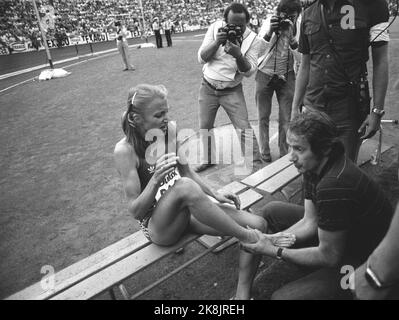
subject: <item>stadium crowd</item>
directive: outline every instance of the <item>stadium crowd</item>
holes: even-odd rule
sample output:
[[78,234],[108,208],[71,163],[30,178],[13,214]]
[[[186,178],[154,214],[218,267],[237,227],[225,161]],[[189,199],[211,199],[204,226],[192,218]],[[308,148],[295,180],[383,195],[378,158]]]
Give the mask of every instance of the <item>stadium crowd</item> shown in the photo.
[[[104,32],[113,26],[114,20],[124,20],[128,28],[136,37],[143,34],[143,30],[139,0],[130,1],[126,0],[74,0],[70,1],[60,0],[49,0],[47,1],[37,1],[41,17],[46,16],[46,5],[52,5],[54,9],[54,28],[49,28],[47,32],[48,38],[62,39],[64,37],[78,35],[84,36]],[[228,1],[216,0],[142,0],[146,31],[151,32],[150,27],[154,17],[167,18],[173,22],[173,32],[182,32],[195,28],[205,28],[220,17]],[[0,42],[4,45],[18,41],[30,40],[35,48],[38,44],[39,31],[31,0],[5,0],[0,3]],[[251,12],[261,18],[273,10],[277,2],[276,0],[251,0],[245,1]]]
[[[54,9],[54,28],[47,29],[47,37],[56,39],[61,44],[63,39],[69,36],[84,36],[106,32],[113,24],[114,20],[124,20],[129,30],[135,36],[142,36],[144,32],[152,34],[150,26],[154,17],[159,17],[161,20],[167,18],[172,21],[172,32],[183,32],[189,30],[208,27],[212,22],[221,17],[223,9],[229,1],[215,0],[142,0],[146,30],[143,29],[139,0],[73,0],[69,1],[63,0],[41,0],[37,1],[40,13],[42,17],[46,15],[46,5],[52,5]],[[0,4],[0,44],[6,47],[16,41],[30,41],[36,50],[40,45],[39,31],[31,0],[3,0]],[[252,15],[257,17],[261,21],[274,10],[278,0],[247,0],[242,2],[246,4]],[[390,0],[391,15],[396,12],[394,0]],[[314,0],[303,1],[304,5],[313,2]]]

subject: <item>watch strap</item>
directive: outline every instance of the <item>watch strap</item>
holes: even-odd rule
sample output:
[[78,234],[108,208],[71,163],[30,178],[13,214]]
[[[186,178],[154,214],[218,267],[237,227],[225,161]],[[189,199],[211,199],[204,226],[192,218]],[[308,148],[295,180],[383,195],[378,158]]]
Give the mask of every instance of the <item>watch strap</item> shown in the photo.
[[381,117],[384,116],[385,112],[385,110],[383,109],[377,108],[379,107],[374,107],[372,110],[373,113]]
[[282,260],[282,253],[284,248],[279,247],[276,254],[276,258],[279,260]]

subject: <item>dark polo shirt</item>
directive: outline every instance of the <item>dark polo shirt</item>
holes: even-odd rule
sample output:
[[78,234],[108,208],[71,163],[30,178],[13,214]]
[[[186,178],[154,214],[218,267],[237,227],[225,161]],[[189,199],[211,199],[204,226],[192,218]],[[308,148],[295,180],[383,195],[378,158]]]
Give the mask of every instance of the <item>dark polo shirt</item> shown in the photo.
[[[303,14],[299,47],[299,52],[310,55],[310,77],[304,100],[304,105],[319,108],[326,108],[325,112],[330,113],[328,108],[333,109],[338,105],[352,103],[347,99],[348,93],[347,80],[342,64],[336,60],[329,44],[329,39],[322,27],[322,21],[320,11],[320,3],[325,1],[319,0],[306,9]],[[345,69],[352,81],[358,81],[361,71],[368,59],[368,47],[370,40],[370,28],[374,26],[389,20],[388,6],[386,0],[336,0],[333,11],[329,11],[328,6],[324,4],[326,21],[333,43],[341,58]],[[355,21],[354,29],[342,29],[341,20],[346,21],[348,6],[352,7],[355,15]],[[350,115],[342,114],[343,119]]]
[[342,150],[336,150],[319,175],[309,174],[304,174],[304,183],[305,199],[311,200],[316,206],[318,217],[318,227],[323,230],[330,231],[348,231],[347,246],[345,252],[345,257],[357,262],[363,262],[383,239],[389,227],[393,214],[393,208],[380,187],[350,160],[346,158]]

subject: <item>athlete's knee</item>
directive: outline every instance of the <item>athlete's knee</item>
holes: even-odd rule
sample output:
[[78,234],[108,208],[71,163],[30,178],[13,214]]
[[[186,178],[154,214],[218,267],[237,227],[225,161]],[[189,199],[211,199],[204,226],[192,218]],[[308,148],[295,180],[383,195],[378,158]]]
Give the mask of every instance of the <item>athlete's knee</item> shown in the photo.
[[191,179],[186,177],[183,177],[177,181],[175,185],[175,186],[178,196],[182,198],[187,200],[189,199],[191,200],[199,198],[197,197],[202,197],[203,195],[202,189],[200,187],[196,182]]

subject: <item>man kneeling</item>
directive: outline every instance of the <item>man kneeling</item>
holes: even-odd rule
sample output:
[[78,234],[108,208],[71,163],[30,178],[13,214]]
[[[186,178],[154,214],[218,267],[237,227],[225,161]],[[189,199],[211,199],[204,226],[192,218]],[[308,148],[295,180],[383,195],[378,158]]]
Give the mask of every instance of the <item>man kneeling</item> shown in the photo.
[[272,299],[340,299],[350,297],[350,291],[340,287],[341,280],[344,275],[340,273],[342,266],[348,265],[355,268],[363,263],[382,239],[387,231],[393,214],[393,209],[380,187],[350,160],[346,157],[344,147],[338,138],[337,128],[327,115],[317,112],[299,114],[290,124],[287,136],[287,141],[290,148],[290,160],[304,177],[304,206],[280,202],[272,202],[263,208],[263,213],[268,223],[268,233],[282,232],[292,234],[291,238],[296,240],[285,243],[272,243],[269,236],[258,232],[258,242],[254,244],[243,244],[244,249],[253,253],[263,254],[310,268],[310,274],[281,288],[273,294]]

